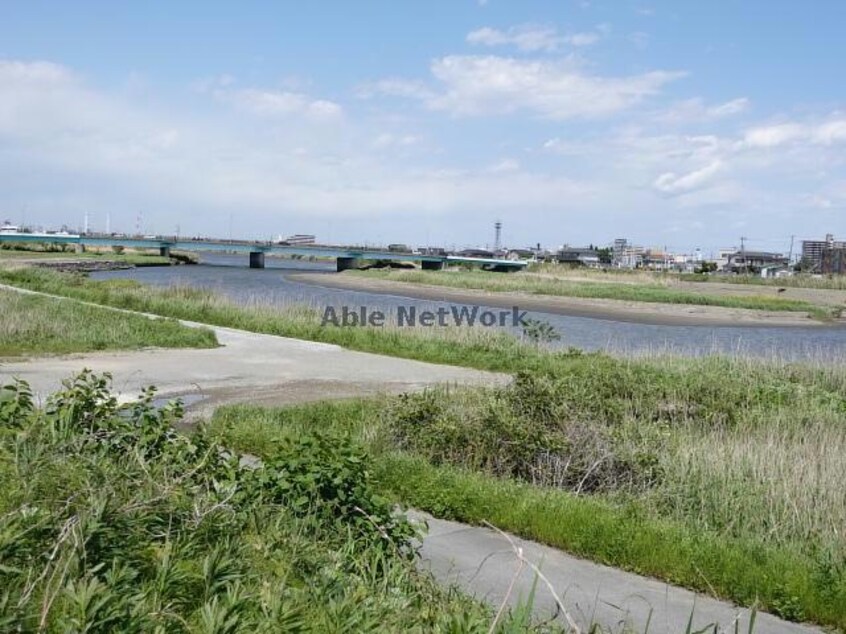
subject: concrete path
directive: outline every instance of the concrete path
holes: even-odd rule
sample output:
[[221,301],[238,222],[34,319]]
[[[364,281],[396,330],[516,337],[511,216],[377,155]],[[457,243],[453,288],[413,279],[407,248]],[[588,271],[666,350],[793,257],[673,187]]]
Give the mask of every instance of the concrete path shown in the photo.
[[[0,363],[0,385],[15,377],[27,380],[41,399],[60,386],[61,381],[85,368],[113,374],[113,387],[125,401],[136,397],[144,386],[157,385],[161,396],[189,396],[191,415],[208,415],[220,404],[238,402],[273,405],[417,390],[437,383],[494,384],[508,381],[508,376],[346,350],[337,346],[259,334],[212,326],[222,347],[202,350],[153,349],[144,351],[83,354]],[[694,614],[694,631],[716,622],[722,631],[734,632],[734,622],[738,618],[741,632],[747,632],[748,611],[650,579],[578,559],[557,550],[514,538],[526,558],[538,565],[557,591],[570,615],[583,630],[592,622],[616,633],[630,627],[636,632],[684,633],[692,610]],[[420,513],[412,513],[413,518],[428,521],[430,531],[423,542],[421,566],[430,569],[443,584],[456,584],[464,590],[498,607],[506,596],[518,565],[510,541],[492,530],[432,518]],[[823,631],[812,627],[788,623],[769,615],[758,614],[755,634],[809,634]],[[535,603],[535,616],[544,620],[555,614],[555,602],[550,593],[539,583]],[[509,599],[512,605],[528,594],[536,575],[526,567],[522,572]]]
[[[686,631],[689,619],[693,613],[692,633],[717,624],[719,632],[733,633],[736,620],[743,634],[748,632],[750,611],[648,578],[577,558],[555,549],[511,536],[515,545],[522,550],[523,557],[536,565],[552,585],[573,621],[585,633],[591,623],[599,624],[605,631],[662,634],[679,634]],[[423,542],[421,552],[422,565],[444,584],[454,583],[466,592],[497,606],[502,604],[518,569],[519,561],[509,540],[493,530],[433,518],[427,514],[411,512],[412,519],[428,522],[429,531]],[[754,634],[820,634],[823,630],[811,626],[787,622],[768,614],[757,613]],[[560,625],[568,625],[564,615],[556,609],[556,601],[542,580],[538,578],[533,611],[540,620],[555,618]],[[512,606],[528,596],[537,576],[528,565],[524,565],[509,599]]]
[[155,384],[161,396],[186,396],[193,414],[211,412],[218,404],[236,402],[280,405],[331,398],[341,398],[418,390],[436,384],[489,384],[505,382],[509,377],[465,368],[439,365],[347,350],[338,346],[252,333],[225,328],[212,327],[222,347],[211,349],[153,349],[142,351],[89,353],[0,363],[0,383],[4,384],[16,377],[27,381],[41,398],[60,388],[61,381],[87,368],[97,373],[112,373],[114,390],[125,400],[137,397],[143,387]]

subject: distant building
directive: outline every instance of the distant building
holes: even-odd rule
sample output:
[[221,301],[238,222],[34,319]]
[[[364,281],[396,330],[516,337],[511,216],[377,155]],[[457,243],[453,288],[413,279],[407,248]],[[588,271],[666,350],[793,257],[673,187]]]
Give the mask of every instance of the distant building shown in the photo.
[[465,249],[457,253],[456,255],[464,257],[490,258],[494,258],[494,253],[490,251],[482,249],[475,249],[471,248],[469,249]]
[[619,238],[614,240],[613,247],[613,253],[612,262],[614,266],[623,266],[624,255],[629,245],[628,240],[624,238]]
[[6,220],[0,228],[0,234],[5,235],[12,234],[16,234],[20,232],[20,228],[17,226],[10,223]]
[[510,260],[536,260],[538,254],[536,250],[527,248],[523,249],[519,248],[508,249],[505,257]]
[[644,247],[627,245],[623,250],[620,258],[618,266],[631,269],[640,268],[643,264],[645,251]]
[[752,251],[737,251],[729,257],[729,261],[727,269],[735,273],[760,273],[763,269],[787,267],[789,262],[787,257],[779,253]]
[[723,248],[718,250],[717,255],[716,262],[718,270],[722,271],[728,269],[731,257],[739,250],[735,247],[730,248]]
[[673,257],[662,250],[658,249],[646,249],[642,255],[641,266],[653,270],[664,270],[671,267]]
[[833,274],[842,275],[846,274],[846,247],[834,247],[823,250],[820,268],[821,274],[831,275]]
[[284,239],[283,242],[289,245],[310,245],[316,243],[316,236],[311,234],[294,234]]
[[833,234],[827,234],[824,240],[804,240],[802,243],[802,267],[813,272],[821,272],[823,258],[825,251],[832,249],[842,249],[846,248],[846,242],[842,241],[835,241]]
[[590,248],[568,247],[564,247],[556,254],[556,258],[559,263],[577,266],[599,267],[600,261],[598,250]]

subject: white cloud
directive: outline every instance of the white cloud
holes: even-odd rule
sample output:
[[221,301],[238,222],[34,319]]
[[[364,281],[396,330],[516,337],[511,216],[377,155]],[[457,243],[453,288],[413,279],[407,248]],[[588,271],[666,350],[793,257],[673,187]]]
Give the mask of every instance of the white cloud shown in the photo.
[[623,110],[660,91],[664,85],[682,76],[679,72],[656,71],[624,77],[604,77],[587,74],[572,61],[532,61],[493,56],[449,56],[434,61],[431,68],[433,76],[443,84],[444,92],[425,99],[431,109],[448,111],[456,115],[501,114],[527,110],[551,119],[588,118],[604,116]]
[[563,35],[559,34],[556,28],[550,26],[526,24],[512,27],[505,31],[487,27],[480,28],[469,33],[466,38],[468,43],[476,45],[492,46],[511,45],[516,46],[519,50],[531,52],[538,51],[554,52],[566,45],[577,47],[586,46],[596,43],[600,38],[599,32],[586,32]]
[[383,95],[395,97],[412,98],[425,100],[434,96],[434,94],[423,82],[414,80],[408,80],[400,78],[388,78],[360,86],[357,91],[358,98],[368,99],[379,95]]
[[488,171],[493,173],[514,172],[520,170],[520,164],[517,160],[509,158],[505,158],[492,165]]
[[249,88],[237,90],[217,89],[213,93],[216,98],[233,105],[242,110],[256,115],[272,117],[280,116],[303,115],[319,119],[328,119],[340,117],[343,111],[340,105],[327,100],[314,99],[302,93],[283,91],[270,91]]
[[804,123],[788,122],[752,128],[747,131],[740,146],[748,148],[775,148],[790,144],[809,145],[833,145],[839,143],[846,142],[846,118],[835,118],[821,123]]
[[51,85],[56,86],[69,84],[76,79],[69,69],[58,64],[43,61],[27,62],[12,60],[0,60],[0,81],[22,85],[39,86]]
[[751,103],[746,97],[742,97],[714,105],[708,105],[700,98],[692,98],[671,104],[669,108],[659,112],[655,116],[656,120],[663,123],[682,124],[715,120],[738,115],[748,110]]
[[595,43],[600,39],[600,34],[593,32],[583,32],[581,33],[575,33],[565,36],[565,41],[572,46],[578,47],[591,45]]
[[[50,208],[59,224],[81,208],[102,215],[112,210],[113,227],[119,228],[118,209],[132,209],[133,221],[124,219],[122,229],[132,229],[136,210],[145,209],[146,226],[171,231],[173,222],[182,222],[183,231],[220,232],[232,210],[238,210],[246,231],[275,226],[293,213],[329,219],[395,217],[399,214],[452,214],[469,209],[506,210],[528,204],[540,210],[555,209],[560,200],[582,195],[587,187],[559,175],[525,174],[513,161],[473,170],[417,169],[370,153],[371,145],[404,148],[419,142],[417,135],[386,133],[368,136],[370,143],[361,143],[364,134],[336,128],[321,138],[323,126],[316,122],[268,128],[267,117],[236,117],[228,108],[219,109],[210,119],[179,115],[176,111],[156,112],[101,91],[90,90],[66,68],[56,65],[0,64],[0,191],[4,205],[21,184],[20,173],[34,180],[33,191],[40,192],[36,207],[43,222]],[[306,97],[230,90],[244,107],[275,117],[322,107]]]
[[744,140],[747,147],[762,148],[773,148],[802,138],[806,133],[804,127],[800,125],[792,123],[781,124],[754,128],[746,132]]
[[[427,107],[455,114],[523,112],[557,121],[531,124],[528,134],[541,134],[534,151],[515,153],[529,141],[520,128],[496,123],[473,130],[474,147],[458,156],[448,153],[418,153],[441,128],[425,129],[426,120],[392,115],[388,108],[373,120],[346,114],[339,125],[324,125],[322,100],[308,95],[307,90],[271,91],[242,87],[231,77],[210,78],[192,98],[207,101],[202,117],[176,106],[158,109],[153,103],[166,103],[166,94],[150,100],[129,98],[119,81],[111,91],[92,87],[74,70],[47,62],[0,61],[0,205],[13,211],[28,203],[30,214],[62,224],[88,210],[103,217],[107,209],[116,228],[122,210],[132,217],[122,228],[134,227],[134,214],[142,208],[150,230],[172,231],[178,221],[185,231],[224,232],[233,209],[245,231],[280,233],[297,213],[306,230],[320,233],[324,224],[345,222],[370,239],[380,222],[399,228],[410,217],[427,219],[458,241],[474,236],[489,217],[498,216],[532,242],[565,231],[576,241],[603,240],[608,226],[639,239],[663,239],[671,225],[688,227],[706,211],[713,222],[694,239],[717,242],[733,221],[768,227],[761,218],[779,219],[775,231],[800,233],[809,222],[835,219],[846,203],[843,174],[846,118],[841,111],[824,116],[765,121],[729,135],[724,119],[748,107],[742,98],[718,104],[694,99],[690,109],[704,117],[693,126],[669,129],[645,111],[597,125],[557,123],[565,119],[617,113],[658,92],[675,74],[604,78],[571,60],[539,61],[459,56],[434,61],[432,85],[391,79],[369,88],[371,94],[400,94],[418,99]],[[222,90],[230,101],[207,99]],[[449,133],[463,126],[443,123]]]
[[846,142],[846,119],[831,120],[818,126],[813,131],[813,137],[816,142],[823,144],[828,145],[840,142]]
[[419,144],[421,140],[419,136],[408,134],[403,134],[399,135],[388,133],[380,133],[373,141],[372,146],[377,149],[398,148],[407,148]]
[[716,106],[709,107],[706,112],[710,116],[717,117],[730,116],[741,113],[748,109],[749,105],[749,100],[746,98],[737,98]]
[[662,194],[673,195],[677,195],[687,193],[701,188],[708,185],[714,178],[718,172],[722,170],[724,166],[721,161],[716,160],[701,168],[679,176],[673,172],[665,172],[658,177],[653,184],[654,188]]

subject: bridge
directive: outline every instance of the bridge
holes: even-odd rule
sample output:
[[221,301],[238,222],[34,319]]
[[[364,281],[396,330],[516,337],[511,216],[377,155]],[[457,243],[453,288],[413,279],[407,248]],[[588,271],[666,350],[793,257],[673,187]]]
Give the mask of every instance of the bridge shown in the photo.
[[522,269],[527,265],[526,261],[509,259],[414,253],[365,248],[321,245],[288,245],[271,243],[201,239],[113,237],[61,234],[0,233],[0,243],[41,243],[73,245],[76,249],[122,247],[126,248],[158,250],[161,256],[169,256],[172,250],[216,252],[232,252],[248,254],[249,268],[264,269],[266,253],[293,256],[335,258],[338,271],[356,268],[364,261],[419,261],[423,270],[441,270],[450,264],[469,264],[493,271],[513,271]]

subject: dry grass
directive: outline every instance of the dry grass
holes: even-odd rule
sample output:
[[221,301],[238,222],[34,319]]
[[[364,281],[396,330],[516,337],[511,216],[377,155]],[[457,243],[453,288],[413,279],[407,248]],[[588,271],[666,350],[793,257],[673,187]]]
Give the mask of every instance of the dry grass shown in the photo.
[[173,320],[163,319],[151,319],[138,315],[125,314],[99,307],[80,304],[76,302],[22,294],[12,291],[0,290],[0,355],[13,356],[24,354],[62,353],[153,347],[214,347],[217,343],[213,332],[204,328],[188,328]]

